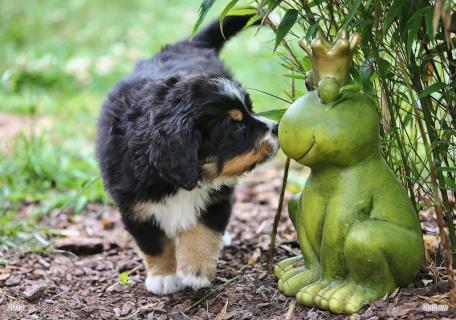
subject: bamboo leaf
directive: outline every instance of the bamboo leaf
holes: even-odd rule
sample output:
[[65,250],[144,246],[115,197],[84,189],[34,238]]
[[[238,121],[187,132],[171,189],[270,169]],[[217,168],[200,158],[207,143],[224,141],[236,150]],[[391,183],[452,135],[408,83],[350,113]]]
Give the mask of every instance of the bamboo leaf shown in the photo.
[[308,28],[308,29],[305,37],[307,42],[310,43],[312,38],[314,37],[316,31],[319,26],[318,22],[317,22],[313,24]]
[[[257,12],[257,10],[252,8],[234,8],[228,12],[227,15],[228,16],[240,16],[251,15],[255,15]],[[261,19],[261,16],[256,16],[253,18]],[[248,26],[248,24],[245,25]]]
[[438,167],[437,169],[440,171],[448,172],[452,172],[456,173],[456,167]]
[[203,0],[200,7],[198,11],[198,18],[194,26],[192,31],[191,38],[193,38],[207,14],[209,10],[215,2],[217,0]]
[[283,74],[283,76],[290,78],[297,79],[301,79],[305,80],[306,78],[306,76],[301,74]]
[[394,2],[390,8],[385,18],[384,23],[384,32],[387,33],[387,32],[396,18],[397,17],[398,17],[404,5],[406,5],[408,1],[400,0],[394,0]]
[[408,36],[407,37],[407,57],[410,57],[411,52],[413,44],[417,36],[418,31],[420,27],[422,18],[423,10],[420,10],[414,14],[410,20]]
[[[342,29],[345,29],[350,22],[351,22],[355,15],[357,13],[362,2],[362,0],[356,0],[356,1],[349,12],[349,13],[342,26]],[[370,0],[369,2],[366,6],[366,10],[370,4]]]
[[446,189],[450,190],[454,192],[456,191],[456,183],[454,181],[447,177],[444,177],[444,180],[447,187]]
[[220,16],[220,30],[223,37],[224,39],[225,37],[223,29],[223,22],[225,17],[232,8],[236,5],[239,0],[233,0],[229,2],[223,10]]
[[441,82],[437,82],[424,89],[418,96],[419,99],[423,98],[429,95],[446,87],[447,86],[445,83]]
[[275,44],[274,51],[275,51],[282,40],[293,26],[297,20],[298,16],[298,10],[294,9],[289,9],[285,14],[277,30]]
[[426,32],[428,36],[431,41],[434,40],[433,23],[433,19],[434,11],[432,7],[427,7],[425,10],[424,17],[425,15],[425,20]]
[[252,25],[256,22],[262,18],[261,16],[257,15],[253,16],[252,16],[246,24],[246,27],[248,27]]
[[268,12],[272,12],[283,0],[269,0],[268,5]]

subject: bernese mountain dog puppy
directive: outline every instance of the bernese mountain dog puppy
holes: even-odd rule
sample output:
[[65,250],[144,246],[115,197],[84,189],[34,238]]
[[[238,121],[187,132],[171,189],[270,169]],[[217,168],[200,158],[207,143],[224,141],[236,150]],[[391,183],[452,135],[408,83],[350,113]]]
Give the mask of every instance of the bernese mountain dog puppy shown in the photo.
[[222,247],[222,237],[231,213],[233,189],[239,177],[274,155],[278,148],[277,123],[257,115],[252,111],[252,102],[247,91],[232,76],[219,59],[218,54],[225,41],[243,28],[250,17],[231,16],[224,19],[224,36],[220,33],[219,21],[215,21],[196,35],[192,40],[186,39],[165,48],[152,58],[138,63],[132,74],[116,84],[105,101],[99,117],[96,150],[104,185],[119,208],[126,228],[132,235],[142,253],[147,273],[145,284],[148,291],[157,294],[169,294],[180,290],[187,286],[196,289],[210,285],[210,281],[215,277],[217,261]]

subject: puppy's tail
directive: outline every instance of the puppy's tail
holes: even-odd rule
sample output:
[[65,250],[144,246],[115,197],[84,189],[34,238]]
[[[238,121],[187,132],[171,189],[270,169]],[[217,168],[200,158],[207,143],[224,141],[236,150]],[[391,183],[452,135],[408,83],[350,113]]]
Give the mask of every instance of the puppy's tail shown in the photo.
[[196,34],[192,40],[192,41],[196,46],[210,48],[214,48],[217,52],[221,50],[226,41],[243,29],[252,16],[253,15],[247,15],[243,16],[226,16],[223,21],[223,35],[220,28],[220,20],[216,19],[203,29]]

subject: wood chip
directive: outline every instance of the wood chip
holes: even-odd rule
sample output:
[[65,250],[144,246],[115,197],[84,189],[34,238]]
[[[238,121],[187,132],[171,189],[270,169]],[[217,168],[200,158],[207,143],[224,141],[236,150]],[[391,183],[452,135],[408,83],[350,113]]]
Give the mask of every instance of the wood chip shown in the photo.
[[103,249],[103,243],[102,239],[97,238],[83,237],[66,237],[68,238],[59,239],[55,241],[55,247],[59,249],[72,252],[76,254],[83,255],[102,253]]
[[29,301],[33,301],[41,297],[45,291],[46,289],[46,285],[42,284],[36,284],[29,287],[24,291],[24,297]]

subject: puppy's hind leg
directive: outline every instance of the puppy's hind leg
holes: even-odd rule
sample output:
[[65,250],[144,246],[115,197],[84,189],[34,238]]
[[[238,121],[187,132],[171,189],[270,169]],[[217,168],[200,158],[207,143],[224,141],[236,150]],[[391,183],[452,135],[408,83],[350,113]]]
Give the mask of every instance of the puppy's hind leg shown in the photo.
[[164,232],[159,228],[153,217],[142,219],[129,213],[121,215],[127,230],[131,233],[137,244],[142,254],[147,274],[145,286],[148,291],[155,294],[164,295],[173,293],[182,290],[185,286],[176,274],[176,267],[175,248],[174,241],[166,236]]

